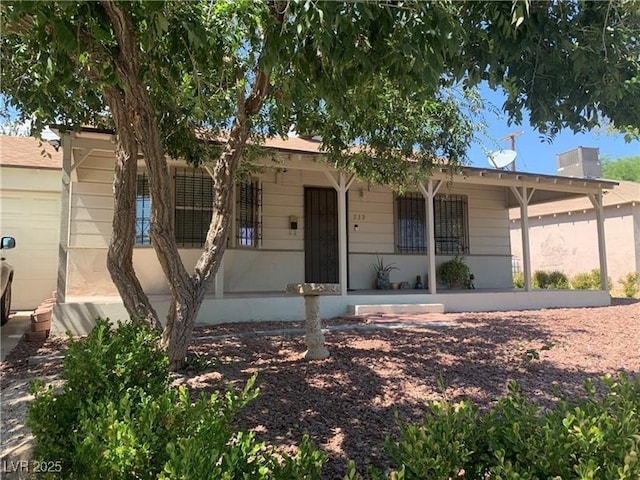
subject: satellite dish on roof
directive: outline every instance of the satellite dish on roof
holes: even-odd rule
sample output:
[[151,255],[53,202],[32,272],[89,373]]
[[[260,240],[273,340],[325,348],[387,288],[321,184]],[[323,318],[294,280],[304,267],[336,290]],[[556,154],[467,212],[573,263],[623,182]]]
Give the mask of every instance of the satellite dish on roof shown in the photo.
[[506,149],[491,152],[488,156],[489,163],[496,169],[503,169],[514,163],[518,153],[514,150]]

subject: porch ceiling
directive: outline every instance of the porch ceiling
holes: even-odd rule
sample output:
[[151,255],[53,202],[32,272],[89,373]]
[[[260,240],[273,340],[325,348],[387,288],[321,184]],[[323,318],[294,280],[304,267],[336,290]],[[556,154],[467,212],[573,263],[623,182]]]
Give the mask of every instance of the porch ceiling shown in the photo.
[[[506,194],[506,208],[520,207],[518,200],[512,192],[511,187],[520,188],[524,186],[534,191],[528,204],[532,205],[574,198],[584,197],[589,194],[597,193],[601,190],[610,190],[619,183],[602,179],[578,178],[523,172],[466,166],[454,174],[445,166],[433,169],[432,180],[451,181],[456,184],[482,185],[504,187]],[[259,162],[263,167],[284,168],[318,171],[337,171],[331,166],[324,162],[322,155],[284,154],[279,159],[280,164],[270,160]]]

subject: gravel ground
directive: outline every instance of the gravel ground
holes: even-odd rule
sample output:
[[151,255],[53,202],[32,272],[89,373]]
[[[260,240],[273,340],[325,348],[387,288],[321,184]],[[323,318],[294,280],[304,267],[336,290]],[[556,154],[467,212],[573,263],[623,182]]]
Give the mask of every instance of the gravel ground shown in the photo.
[[[214,372],[181,374],[180,381],[189,385],[194,394],[215,390],[229,383],[240,387],[253,373],[258,373],[257,385],[262,393],[241,414],[238,424],[257,432],[259,438],[292,452],[304,433],[309,433],[316,444],[331,457],[323,473],[326,479],[342,478],[347,459],[354,459],[362,471],[368,463],[384,468],[386,459],[382,449],[384,438],[394,432],[394,412],[407,419],[418,419],[424,410],[425,400],[447,397],[452,400],[470,399],[482,407],[488,407],[506,392],[506,385],[511,379],[519,382],[523,394],[546,407],[552,405],[559,390],[567,395],[581,395],[584,380],[608,373],[625,372],[634,376],[640,374],[640,304],[637,300],[615,299],[611,307],[482,313],[368,316],[331,320],[323,325],[351,325],[355,327],[404,321],[408,328],[341,331],[327,331],[324,336],[332,357],[322,361],[305,362],[300,360],[305,344],[300,336],[288,335],[232,336],[249,332],[302,327],[302,322],[245,323],[196,328],[195,339],[193,351],[215,363]],[[2,451],[6,453],[19,440],[11,437],[27,434],[6,428],[20,423],[25,410],[26,401],[8,407],[5,395],[29,378],[50,377],[60,371],[61,359],[27,363],[27,357],[59,354],[64,348],[65,341],[53,339],[40,344],[21,343],[0,365],[2,385]],[[225,338],[209,338],[222,335],[233,335]]]

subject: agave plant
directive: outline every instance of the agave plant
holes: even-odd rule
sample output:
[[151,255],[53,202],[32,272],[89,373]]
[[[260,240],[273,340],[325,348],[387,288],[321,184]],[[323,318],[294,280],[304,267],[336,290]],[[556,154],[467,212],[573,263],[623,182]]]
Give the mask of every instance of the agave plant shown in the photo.
[[382,257],[377,257],[376,261],[373,265],[373,268],[376,274],[375,286],[379,289],[390,289],[390,284],[389,275],[391,271],[399,269],[395,265],[395,263],[385,264]]

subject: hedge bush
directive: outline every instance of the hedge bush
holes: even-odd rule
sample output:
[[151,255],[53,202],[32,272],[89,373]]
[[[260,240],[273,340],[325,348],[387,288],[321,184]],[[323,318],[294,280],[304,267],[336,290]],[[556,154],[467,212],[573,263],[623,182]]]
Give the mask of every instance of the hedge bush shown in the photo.
[[569,282],[567,275],[560,271],[555,270],[549,273],[549,288],[556,289],[567,289],[570,287]]
[[536,270],[533,275],[533,281],[532,283],[534,288],[545,289],[569,289],[569,281],[567,276],[563,272],[555,270],[555,271],[548,272],[541,270]]
[[35,459],[61,461],[61,472],[51,474],[49,478],[78,479],[210,479],[227,478],[276,479],[319,478],[325,459],[324,454],[314,449],[308,438],[304,438],[295,457],[277,453],[273,447],[257,441],[252,433],[234,431],[232,423],[235,414],[258,394],[253,376],[241,392],[228,391],[207,396],[202,394],[194,403],[185,387],[172,387],[169,382],[167,356],[157,348],[158,335],[135,323],[120,324],[118,329],[112,330],[108,321],[100,319],[88,339],[71,341],[64,363],[63,378],[65,382],[61,393],[36,381],[31,387],[36,399],[29,406],[27,423],[35,437]]
[[524,274],[521,272],[517,272],[517,273],[513,275],[513,287],[516,288],[524,288],[525,284],[524,279]]
[[[608,377],[603,378],[604,394],[598,395],[593,384],[585,383],[585,396],[574,401],[563,399],[553,409],[545,411],[524,397],[515,383],[510,385],[509,394],[486,413],[469,403],[432,402],[423,422],[407,424],[399,422],[400,430],[399,438],[388,438],[386,448],[393,461],[393,470],[384,475],[375,471],[373,478],[446,480],[451,479],[615,479],[640,479],[640,461],[638,457],[640,446],[640,379],[633,380],[621,376],[616,378]],[[355,466],[352,462],[346,478],[357,478]]]
[[[594,269],[587,273],[580,273],[574,276],[571,280],[571,287],[575,289],[588,290],[598,290],[601,288],[600,275],[600,269]],[[608,280],[609,290],[612,286],[612,281],[609,276]]]
[[439,265],[437,269],[437,278],[440,283],[450,288],[464,288],[468,287],[471,272],[465,261],[464,257],[457,255],[455,257]]
[[624,278],[620,279],[619,282],[622,286],[623,294],[628,298],[632,298],[636,296],[640,290],[640,272],[632,272],[627,274]]
[[532,281],[532,286],[535,288],[544,289],[548,288],[549,280],[549,274],[545,271],[541,270],[537,270],[533,272]]

